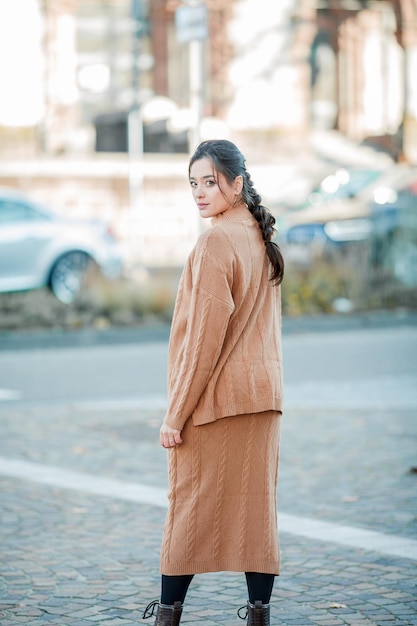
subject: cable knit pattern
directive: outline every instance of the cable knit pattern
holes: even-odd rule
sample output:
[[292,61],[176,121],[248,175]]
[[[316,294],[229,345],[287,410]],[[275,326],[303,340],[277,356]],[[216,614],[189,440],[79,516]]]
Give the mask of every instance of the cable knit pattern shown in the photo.
[[182,431],[183,444],[168,451],[169,475],[169,506],[164,531],[161,553],[161,574],[180,575],[214,571],[252,571],[279,574],[279,551],[276,498],[282,392],[280,290],[269,281],[270,269],[258,224],[246,207],[238,207],[213,218],[211,228],[202,234],[190,256],[180,281],[170,337],[168,364],[168,385],[169,405],[165,420],[168,425]]
[[170,337],[168,361],[168,386],[169,406],[165,421],[169,426],[181,430],[190,416],[197,426],[228,416],[271,410],[282,411],[282,391],[280,287],[273,286],[269,280],[270,268],[258,224],[245,206],[227,211],[212,219],[212,227],[201,235],[189,258],[180,281]]
[[221,540],[222,508],[225,492],[225,485],[227,478],[226,464],[227,460],[229,421],[226,421],[224,425],[224,435],[220,443],[220,456],[217,471],[217,487],[214,520],[214,559],[218,561],[221,557]]
[[187,556],[187,560],[191,561],[195,555],[197,538],[196,538],[199,507],[199,486],[201,477],[200,466],[201,461],[200,450],[200,438],[201,432],[196,430],[194,439],[192,443],[192,448],[191,485],[191,497],[188,518],[188,535]]
[[169,509],[164,530],[161,555],[161,573],[168,575],[193,574],[212,571],[254,571],[279,574],[279,547],[277,525],[276,501],[277,471],[279,444],[280,414],[273,411],[233,417],[196,427],[192,420],[188,420],[183,432],[184,444],[169,452],[169,463],[177,468],[170,475],[170,480],[174,480],[169,491]]
[[242,472],[242,479],[240,491],[241,495],[240,515],[238,528],[239,546],[239,557],[242,559],[245,553],[247,526],[250,489],[250,471],[253,463],[252,452],[254,441],[254,422],[253,418],[248,418],[249,422],[248,434],[244,443],[244,456]]

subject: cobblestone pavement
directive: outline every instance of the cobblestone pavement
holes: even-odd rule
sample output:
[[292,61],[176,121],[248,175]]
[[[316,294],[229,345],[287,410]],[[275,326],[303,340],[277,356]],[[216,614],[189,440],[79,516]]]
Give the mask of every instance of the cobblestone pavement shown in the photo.
[[[142,623],[143,608],[159,594],[159,548],[166,507],[159,495],[166,490],[166,456],[156,441],[163,408],[97,406],[79,403],[28,404],[16,402],[2,406],[0,417],[0,626],[18,625],[89,626],[93,624],[134,626]],[[271,624],[293,626],[332,626],[417,625],[417,472],[417,438],[416,407],[411,393],[411,402],[383,409],[365,405],[334,410],[329,406],[289,407],[284,416],[279,492],[281,519],[282,574],[274,586]],[[235,611],[247,601],[243,574],[217,573],[196,576],[190,588],[182,620],[185,625],[242,625]],[[324,522],[324,536],[314,530],[316,522]],[[362,541],[358,536],[360,530],[371,531]]]

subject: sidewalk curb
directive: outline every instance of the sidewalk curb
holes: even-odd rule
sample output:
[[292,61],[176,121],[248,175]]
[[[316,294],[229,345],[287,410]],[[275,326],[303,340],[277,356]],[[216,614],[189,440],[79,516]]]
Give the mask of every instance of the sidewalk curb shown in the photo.
[[[0,332],[0,351],[82,347],[90,347],[102,345],[109,345],[160,342],[168,342],[171,324],[161,323],[162,324],[147,325],[129,328],[114,327],[103,330],[88,328],[72,330],[36,330],[6,331]],[[407,326],[417,326],[417,311],[382,311],[343,315],[339,314],[315,315],[283,318],[283,334],[307,333],[312,332],[339,332],[345,330],[361,330]]]

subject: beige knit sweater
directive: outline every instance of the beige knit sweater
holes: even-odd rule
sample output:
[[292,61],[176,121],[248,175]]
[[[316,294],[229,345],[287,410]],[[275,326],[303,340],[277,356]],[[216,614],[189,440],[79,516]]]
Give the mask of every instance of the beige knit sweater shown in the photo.
[[165,420],[170,427],[181,430],[191,416],[195,425],[206,424],[228,416],[273,410],[282,411],[282,382],[280,288],[270,282],[271,269],[258,223],[245,206],[228,210],[212,219],[212,226],[200,236],[186,264],[179,285],[170,338],[168,360],[168,387],[169,405]]

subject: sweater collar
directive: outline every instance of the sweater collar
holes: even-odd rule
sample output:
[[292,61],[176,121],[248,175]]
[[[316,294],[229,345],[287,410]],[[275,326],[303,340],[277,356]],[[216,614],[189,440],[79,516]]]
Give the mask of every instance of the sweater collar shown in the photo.
[[223,222],[240,222],[249,219],[253,217],[251,213],[248,208],[244,205],[240,205],[240,206],[228,209],[224,212],[215,216],[211,220],[212,225],[217,224]]

